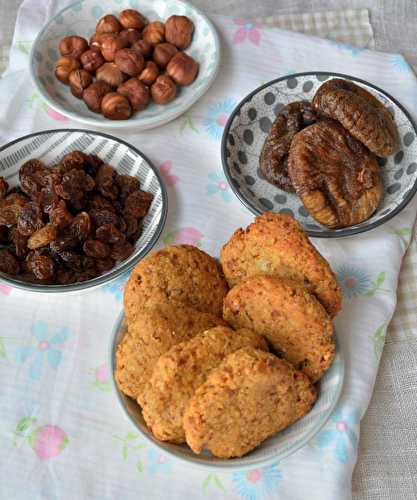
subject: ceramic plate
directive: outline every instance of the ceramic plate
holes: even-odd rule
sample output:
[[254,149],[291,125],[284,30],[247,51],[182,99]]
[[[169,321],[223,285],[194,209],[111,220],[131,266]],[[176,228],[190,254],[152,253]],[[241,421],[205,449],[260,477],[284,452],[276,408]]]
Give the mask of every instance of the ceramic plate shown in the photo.
[[[206,451],[199,455],[193,453],[188,446],[165,443],[159,441],[154,438],[146,426],[139,405],[133,400],[122,393],[118,388],[113,376],[113,384],[124,412],[145,439],[162,450],[167,454],[190,465],[205,469],[209,468],[219,470],[242,470],[264,466],[277,462],[294,453],[309,442],[321,429],[325,425],[337,403],[342,389],[344,374],[344,359],[340,347],[340,342],[337,342],[336,357],[331,367],[318,384],[319,396],[312,410],[303,418],[285,430],[266,440],[258,447],[244,457],[226,460],[216,458]],[[113,340],[110,353],[110,365],[114,375],[116,349],[126,332],[123,315],[116,322],[113,334]]]
[[[70,118],[92,126],[111,128],[133,128],[137,130],[145,130],[165,124],[182,114],[204,94],[213,82],[217,73],[220,57],[218,36],[213,26],[206,16],[195,7],[180,0],[131,0],[122,4],[117,0],[83,0],[66,8],[48,22],[36,38],[31,52],[30,61],[31,75],[39,92],[52,108]],[[185,51],[200,63],[198,78],[189,86],[180,88],[177,98],[167,105],[150,104],[144,111],[134,114],[129,120],[113,121],[90,111],[83,101],[72,96],[69,87],[58,81],[54,75],[55,63],[59,57],[58,46],[60,40],[66,36],[76,34],[89,39],[94,32],[98,19],[106,13],[117,13],[128,7],[135,8],[151,20],[164,20],[173,14],[186,15],[194,22],[195,28],[192,45]]]
[[167,211],[167,195],[165,187],[158,172],[144,155],[137,149],[125,142],[109,135],[85,130],[67,129],[38,132],[18,139],[0,148],[0,174],[6,179],[10,187],[17,186],[19,182],[18,173],[22,164],[33,157],[39,159],[47,165],[56,164],[67,153],[76,150],[97,155],[103,160],[111,165],[121,174],[128,174],[138,178],[142,189],[153,194],[154,198],[149,211],[143,221],[143,230],[142,234],[135,244],[135,250],[129,258],[121,262],[107,273],[87,281],[66,285],[46,285],[32,284],[16,280],[7,275],[0,273],[0,282],[5,282],[12,286],[35,292],[76,292],[106,283],[116,278],[133,267],[140,259],[150,251],[157,241],[165,223]]
[[[310,72],[289,75],[270,82],[257,89],[243,99],[233,112],[225,128],[222,144],[222,160],[225,174],[235,193],[245,206],[257,215],[267,211],[286,213],[295,217],[303,226],[310,236],[319,237],[337,237],[346,236],[370,230],[385,222],[401,211],[411,199],[417,190],[417,150],[416,127],[408,113],[397,101],[382,90],[362,80],[346,75],[318,72]],[[281,190],[264,180],[259,168],[259,158],[265,140],[273,122],[282,107],[295,100],[311,100],[319,86],[328,79],[333,77],[344,78],[353,81],[375,95],[389,110],[394,118],[400,136],[400,150],[394,155],[380,161],[384,192],[380,205],[371,218],[357,225],[342,229],[330,230],[316,222],[309,214],[298,197]]]

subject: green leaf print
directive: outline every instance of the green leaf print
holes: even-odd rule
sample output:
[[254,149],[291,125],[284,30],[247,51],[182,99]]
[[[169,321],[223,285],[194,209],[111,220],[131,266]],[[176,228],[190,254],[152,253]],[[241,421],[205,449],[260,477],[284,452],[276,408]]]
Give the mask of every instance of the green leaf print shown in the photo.
[[6,358],[7,356],[6,351],[3,340],[0,337],[0,358]]
[[140,436],[137,434],[132,432],[128,432],[126,435],[125,439],[128,441],[137,439]]
[[377,361],[380,357],[382,353],[385,341],[386,331],[386,324],[384,323],[378,327],[374,332],[370,338],[373,342],[374,346],[374,351]]
[[15,432],[18,434],[23,434],[32,424],[32,423],[36,422],[36,418],[28,416],[21,419],[16,426],[16,428]]
[[182,134],[188,129],[198,134],[199,132],[198,128],[197,128],[189,114],[184,114],[180,124],[180,134]]
[[127,444],[124,444],[123,447],[122,451],[122,455],[124,460],[127,460],[129,451],[129,448]]
[[212,484],[224,492],[225,491],[224,487],[221,482],[217,475],[214,473],[210,473],[203,482],[202,486],[204,494],[207,494],[207,491],[210,485]]
[[377,276],[375,281],[371,282],[370,289],[363,295],[370,297],[374,296],[377,292],[386,293],[392,292],[388,289],[382,288],[382,286],[385,282],[386,274],[385,272],[380,272]]
[[17,41],[16,43],[16,47],[22,52],[25,54],[29,54],[30,50],[30,47],[32,43],[32,41]]
[[410,233],[412,232],[410,228],[402,228],[398,230],[397,229],[396,234],[400,237],[407,237],[412,234]]
[[138,460],[137,460],[136,464],[136,468],[138,472],[142,473],[144,471],[144,467],[143,463],[140,459]]

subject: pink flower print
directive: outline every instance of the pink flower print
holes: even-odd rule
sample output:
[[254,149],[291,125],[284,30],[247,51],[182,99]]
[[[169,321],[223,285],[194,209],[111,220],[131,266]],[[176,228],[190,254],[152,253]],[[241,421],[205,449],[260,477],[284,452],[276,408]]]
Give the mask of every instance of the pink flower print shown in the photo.
[[68,118],[59,113],[50,107],[46,107],[46,112],[50,118],[55,119],[53,120],[64,122],[68,121]]
[[196,246],[200,246],[203,235],[198,229],[191,227],[186,227],[170,233],[166,236],[164,240],[164,244],[168,245],[187,244]]
[[232,480],[236,489],[243,500],[259,500],[268,496],[277,490],[277,488],[282,478],[281,472],[275,464],[261,469],[254,469],[246,471],[232,473]]
[[53,458],[59,455],[66,447],[69,441],[66,432],[59,427],[54,425],[44,425],[44,426],[36,428],[28,437],[29,444],[41,460],[45,460]]
[[208,196],[212,196],[218,194],[219,194],[222,199],[226,202],[232,201],[233,197],[230,191],[230,189],[225,177],[222,173],[210,172],[208,176],[210,181],[207,186],[207,192]]
[[163,178],[167,185],[167,186],[171,187],[173,186],[180,180],[178,176],[172,175],[169,173],[172,167],[172,160],[168,160],[166,161],[160,165],[160,172]]
[[0,284],[0,293],[4,294],[5,295],[9,295],[11,293],[12,289],[11,287],[6,285]]
[[111,386],[110,374],[109,369],[107,364],[102,364],[95,369],[95,377],[94,386],[98,389],[104,392],[110,392],[112,387]]
[[252,43],[257,46],[259,45],[261,37],[261,31],[258,29],[262,26],[259,22],[237,18],[234,20],[234,24],[238,26],[238,27],[233,36],[233,43],[236,44],[243,43],[247,39]]

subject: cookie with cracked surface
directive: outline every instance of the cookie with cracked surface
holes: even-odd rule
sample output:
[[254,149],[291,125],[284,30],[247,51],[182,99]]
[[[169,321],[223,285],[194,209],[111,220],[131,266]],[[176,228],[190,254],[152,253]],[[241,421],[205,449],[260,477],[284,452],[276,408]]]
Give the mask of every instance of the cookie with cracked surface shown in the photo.
[[318,299],[323,305],[331,317],[335,316],[341,308],[342,297],[340,288],[335,275],[327,262],[311,243],[309,239],[299,223],[289,215],[267,212],[260,216],[256,217],[255,222],[249,225],[246,230],[238,229],[222,248],[220,258],[223,270],[230,287],[232,287],[247,277],[258,275],[275,275],[295,280],[305,285]]
[[143,416],[147,425],[157,439],[177,443],[186,442],[182,422],[185,409],[197,388],[204,383],[211,370],[220,364],[227,355],[245,346],[249,346],[267,351],[268,347],[264,337],[248,329],[242,329],[235,331],[227,327],[218,326],[199,334],[187,341],[175,345],[158,359],[149,382],[146,386],[142,400],[142,406]]

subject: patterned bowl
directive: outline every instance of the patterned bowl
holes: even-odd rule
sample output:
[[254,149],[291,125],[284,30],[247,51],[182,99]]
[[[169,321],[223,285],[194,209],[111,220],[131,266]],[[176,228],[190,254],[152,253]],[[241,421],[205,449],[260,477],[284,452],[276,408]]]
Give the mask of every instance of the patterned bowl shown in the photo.
[[194,454],[187,445],[176,445],[156,440],[148,429],[143,419],[140,406],[132,399],[123,394],[119,389],[114,377],[116,348],[127,331],[123,313],[116,322],[113,333],[113,341],[110,347],[110,364],[112,371],[113,385],[124,413],[145,439],[165,453],[189,465],[199,468],[220,470],[246,470],[265,466],[277,462],[294,453],[309,442],[321,429],[329,419],[339,399],[342,390],[344,375],[344,359],[339,341],[336,346],[336,357],[331,367],[318,384],[319,396],[311,411],[299,421],[265,441],[258,447],[244,457],[225,460],[214,457],[206,450],[200,455]]
[[[317,237],[338,237],[347,236],[370,230],[384,223],[401,211],[412,198],[417,190],[417,152],[416,127],[407,111],[393,98],[380,89],[360,79],[340,74],[321,72],[309,72],[289,75],[270,82],[253,91],[240,102],[231,115],[223,133],[222,146],[222,161],[225,174],[235,194],[249,210],[258,215],[265,211],[287,213],[293,216],[299,221],[310,236]],[[363,87],[374,95],[389,109],[395,120],[399,132],[401,149],[394,155],[380,161],[384,192],[382,200],[376,212],[367,220],[361,223],[347,228],[331,230],[317,223],[309,214],[296,194],[290,194],[272,185],[265,180],[259,168],[259,157],[266,137],[277,114],[286,104],[298,100],[311,100],[319,86],[326,80],[334,77],[349,79]]]
[[[60,113],[72,119],[92,126],[116,129],[129,128],[139,130],[144,130],[163,125],[182,114],[198,100],[210,87],[216,76],[220,59],[220,47],[217,34],[212,24],[206,16],[196,8],[189,4],[180,0],[130,0],[123,5],[117,0],[82,0],[62,10],[46,24],[35,40],[30,57],[30,69],[33,80],[39,92],[51,107]],[[200,63],[199,75],[193,84],[181,88],[176,98],[170,103],[163,106],[152,103],[144,111],[135,113],[129,120],[113,121],[89,110],[83,101],[74,97],[67,86],[58,81],[54,75],[55,64],[59,56],[58,48],[59,40],[68,35],[77,34],[88,39],[94,33],[96,24],[99,18],[106,13],[118,13],[126,7],[135,8],[151,20],[163,20],[174,14],[186,15],[194,22],[195,30],[192,45],[185,51]]]
[[19,181],[18,173],[21,165],[26,161],[32,158],[37,158],[49,165],[57,163],[64,155],[73,150],[81,150],[87,153],[95,154],[114,167],[119,173],[132,175],[138,178],[143,189],[153,194],[154,198],[149,211],[143,221],[143,230],[142,234],[135,244],[135,249],[131,256],[106,273],[93,279],[83,282],[65,285],[46,285],[27,283],[13,278],[0,272],[0,282],[11,286],[29,291],[50,293],[67,292],[76,292],[107,283],[115,279],[130,269],[151,250],[156,243],[162,231],[166,220],[168,199],[165,187],[157,170],[141,152],[122,140],[109,135],[86,130],[68,129],[58,129],[39,132],[22,137],[5,145],[0,148],[0,173],[12,187],[18,185]]

